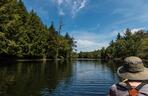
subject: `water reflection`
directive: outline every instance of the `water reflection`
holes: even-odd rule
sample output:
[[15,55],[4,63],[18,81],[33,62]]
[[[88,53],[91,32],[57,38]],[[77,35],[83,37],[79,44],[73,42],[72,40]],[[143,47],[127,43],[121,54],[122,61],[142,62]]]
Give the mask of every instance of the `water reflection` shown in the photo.
[[97,95],[106,96],[108,92],[109,87],[114,83],[118,81],[118,78],[116,74],[116,70],[117,66],[112,62],[106,63],[99,61],[86,61],[82,60],[84,61],[62,61],[64,62],[56,61],[48,61],[46,62],[42,61],[30,62],[32,61],[26,62],[18,62],[13,64],[2,66],[0,68],[0,96],[99,96]]
[[41,62],[19,62],[10,66],[1,67],[0,70],[0,94],[3,96],[7,95],[10,96],[40,96],[40,92],[41,94],[43,90],[48,89],[49,93],[58,85],[59,81],[66,78],[66,77],[68,78],[72,72],[71,73],[72,69],[71,65],[73,64],[67,64],[71,62],[66,63],[58,62],[49,62],[51,61],[45,63]]

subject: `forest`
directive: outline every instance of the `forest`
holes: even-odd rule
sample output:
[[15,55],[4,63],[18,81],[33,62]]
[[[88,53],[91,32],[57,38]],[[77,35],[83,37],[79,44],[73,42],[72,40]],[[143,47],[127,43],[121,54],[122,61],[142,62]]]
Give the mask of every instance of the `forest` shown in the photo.
[[105,59],[120,58],[124,58],[128,56],[137,56],[144,59],[148,59],[148,31],[140,30],[136,32],[132,33],[130,29],[128,28],[127,27],[126,31],[125,31],[123,36],[119,35],[121,34],[119,32],[118,34],[115,41],[112,40],[107,48],[102,48],[101,51],[101,58]]
[[119,32],[115,40],[112,40],[109,45],[109,46],[90,52],[81,52],[76,55],[77,54],[73,52],[76,46],[76,43],[73,37],[71,37],[67,32],[65,35],[61,35],[60,30],[61,26],[59,26],[59,30],[55,28],[54,22],[51,22],[51,25],[48,27],[44,25],[39,16],[37,16],[36,12],[32,11],[28,12],[22,1],[23,0],[1,0],[0,5],[0,58],[6,58],[4,57],[13,58],[40,58],[61,59],[69,59],[75,56],[79,58],[83,58],[106,59],[120,58],[124,58],[128,56],[138,56],[142,58],[148,59],[148,31],[142,30],[132,33],[130,29],[128,27],[122,36]]
[[119,32],[118,35],[117,34],[116,39],[111,41],[109,45],[110,46],[104,47],[101,49],[96,50],[98,51],[88,52],[80,52],[78,55],[79,58],[86,58],[103,59],[107,60],[110,59],[123,59],[128,56],[137,56],[144,59],[148,59],[148,31],[142,30],[137,31],[133,33],[132,33],[131,29],[127,28],[123,35],[122,36]]
[[23,0],[1,0],[0,3],[0,58],[7,58],[5,57],[12,58],[41,58],[60,59],[69,59],[72,57],[73,51],[76,45],[75,44],[74,38],[72,37],[67,33],[65,35],[61,35],[59,31],[56,31],[59,29],[55,29],[54,22],[51,22],[51,23],[50,27],[48,27],[45,25],[44,25],[39,16],[38,17],[35,11],[33,10],[29,12],[27,10],[22,1]]
[[101,54],[99,49],[94,51],[88,52],[82,52],[82,51],[78,53],[78,58],[85,58],[96,59],[100,59],[101,58]]

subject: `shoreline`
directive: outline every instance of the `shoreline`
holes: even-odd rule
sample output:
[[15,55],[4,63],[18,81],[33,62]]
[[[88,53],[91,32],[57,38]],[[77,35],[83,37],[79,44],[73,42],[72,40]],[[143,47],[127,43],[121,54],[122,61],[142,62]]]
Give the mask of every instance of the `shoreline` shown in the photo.
[[[69,60],[69,59],[63,59],[57,58],[59,59],[54,59],[46,58],[48,59],[44,58],[46,59],[42,58],[12,58],[6,57],[2,57],[1,56],[0,61],[7,61],[5,62],[10,61],[56,61],[65,60]],[[70,60],[74,60],[83,61],[90,61],[88,60],[93,61],[91,60],[95,61],[96,60],[108,61],[112,60],[110,61],[123,61],[123,59],[121,58],[114,58],[106,60],[107,59],[95,58],[74,58],[70,59]],[[148,59],[142,59],[143,62],[148,62]]]

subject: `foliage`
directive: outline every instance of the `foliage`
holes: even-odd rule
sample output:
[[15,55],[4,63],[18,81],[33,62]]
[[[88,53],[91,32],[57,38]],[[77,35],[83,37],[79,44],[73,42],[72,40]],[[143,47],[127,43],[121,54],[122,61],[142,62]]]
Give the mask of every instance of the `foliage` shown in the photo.
[[[30,12],[27,11],[22,1],[20,0],[2,0],[0,3],[0,50],[0,57],[7,56],[9,56],[19,58],[54,58],[56,59],[61,57],[62,58],[67,58],[67,59],[72,57],[73,50],[75,46],[75,43],[73,38],[69,36],[68,32],[65,37],[59,34],[58,33],[55,28],[53,22],[50,27],[51,28],[48,28],[43,24],[41,20],[33,10]],[[66,56],[68,55],[63,55],[63,53],[68,54],[70,55]]]
[[81,52],[78,54],[78,58],[85,58],[96,59],[100,58],[100,50],[95,50],[97,51],[87,52]]
[[101,57],[104,59],[119,58],[124,58],[128,56],[138,56],[142,58],[147,58],[148,54],[148,33],[146,31],[142,30],[140,30],[136,32],[132,33],[130,29],[127,29],[125,33],[124,32],[124,36],[121,36],[119,32],[115,41],[111,41],[110,45],[106,48],[107,49],[102,48],[101,53]]

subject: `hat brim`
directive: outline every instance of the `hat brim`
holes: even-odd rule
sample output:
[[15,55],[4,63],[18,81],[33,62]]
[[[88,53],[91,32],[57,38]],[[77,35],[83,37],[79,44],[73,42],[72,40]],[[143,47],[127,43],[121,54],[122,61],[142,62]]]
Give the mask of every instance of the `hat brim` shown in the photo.
[[148,68],[143,68],[145,69],[141,72],[132,73],[127,71],[128,70],[124,70],[126,69],[122,67],[124,66],[122,66],[118,68],[117,73],[119,76],[125,79],[134,80],[148,80]]

